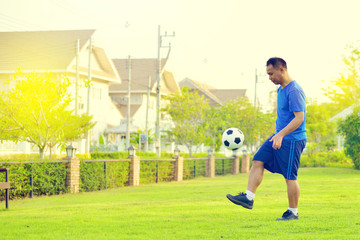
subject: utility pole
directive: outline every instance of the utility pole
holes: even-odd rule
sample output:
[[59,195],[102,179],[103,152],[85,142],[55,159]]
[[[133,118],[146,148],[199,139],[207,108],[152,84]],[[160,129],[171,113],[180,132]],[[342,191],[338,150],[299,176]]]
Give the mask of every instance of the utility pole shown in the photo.
[[130,92],[131,86],[130,87],[131,81],[131,58],[129,55],[128,60],[128,85],[127,102],[127,123],[126,140],[126,148],[127,150],[130,146],[130,96],[131,96]]
[[158,61],[157,80],[157,86],[156,90],[157,96],[157,109],[156,128],[156,145],[157,157],[161,157],[161,150],[160,121],[160,82],[162,73],[161,68],[162,70],[161,62],[160,49],[163,48],[167,48],[169,49],[167,58],[168,57],[171,49],[171,43],[167,46],[163,46],[162,43],[162,38],[165,37],[172,37],[176,36],[174,31],[172,35],[168,35],[165,31],[165,35],[161,35],[160,29],[160,25],[158,25]]
[[149,139],[148,132],[148,120],[149,104],[150,96],[151,80],[151,75],[149,75],[148,80],[147,96],[147,100],[146,115],[146,119],[145,130],[146,138],[145,149],[144,151],[145,153],[148,152],[148,143]]
[[75,115],[78,115],[78,105],[79,83],[79,57],[80,45],[80,41],[78,38],[76,45],[76,74],[75,91]]
[[254,101],[254,106],[256,110],[257,100],[257,83],[258,81],[257,68],[255,68],[255,86]]
[[[88,67],[88,77],[87,94],[87,114],[89,117],[90,113],[90,103],[91,85],[91,64],[92,46],[92,37],[90,37],[89,42],[89,50]],[[86,140],[85,153],[90,153],[90,130],[88,130],[86,134]]]
[[267,76],[263,74],[258,74],[257,69],[256,67],[255,69],[255,86],[254,101],[254,105],[255,109],[259,108],[260,106],[260,104],[258,104],[259,102],[257,98],[257,84],[259,83],[263,83],[263,80],[260,80],[259,82],[259,77],[262,77],[260,78]]

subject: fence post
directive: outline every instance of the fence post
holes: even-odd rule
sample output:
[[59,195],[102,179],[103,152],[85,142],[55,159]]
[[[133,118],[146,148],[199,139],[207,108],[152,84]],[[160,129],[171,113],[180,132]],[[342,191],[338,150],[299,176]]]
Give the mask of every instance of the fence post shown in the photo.
[[70,191],[70,193],[74,193],[74,194],[79,192],[80,180],[79,182],[80,174],[80,160],[76,157],[68,157],[65,159],[69,161],[67,162],[66,166],[67,170],[66,182],[66,186],[69,187]]
[[241,173],[247,173],[249,172],[250,162],[250,157],[245,151],[242,157],[241,169]]
[[33,198],[33,163],[31,163],[31,167],[30,178],[30,198]]
[[104,181],[105,183],[104,188],[107,189],[107,163],[108,162],[104,161]]
[[160,162],[156,161],[156,183],[160,182],[159,181],[159,163]]
[[205,177],[209,177],[211,178],[215,177],[215,156],[209,154],[207,157],[206,162],[206,166]]
[[235,174],[234,175],[239,173],[239,156],[235,155],[233,157],[232,163],[231,174]]
[[174,181],[182,181],[183,179],[183,157],[179,156],[174,156],[173,159],[175,159],[174,166]]
[[129,156],[130,160],[131,160],[130,164],[130,168],[129,185],[132,186],[138,186],[140,182],[140,157],[133,155],[134,156]]

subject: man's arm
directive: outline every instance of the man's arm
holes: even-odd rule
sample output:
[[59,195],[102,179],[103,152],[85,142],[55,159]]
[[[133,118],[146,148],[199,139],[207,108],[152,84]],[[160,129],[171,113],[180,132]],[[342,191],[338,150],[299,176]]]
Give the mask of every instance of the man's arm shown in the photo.
[[295,116],[293,120],[284,128],[279,132],[272,137],[272,138],[268,141],[273,142],[272,148],[277,149],[281,148],[282,140],[284,136],[294,131],[295,130],[303,123],[304,119],[304,112],[302,111],[295,111],[297,112],[293,112]]

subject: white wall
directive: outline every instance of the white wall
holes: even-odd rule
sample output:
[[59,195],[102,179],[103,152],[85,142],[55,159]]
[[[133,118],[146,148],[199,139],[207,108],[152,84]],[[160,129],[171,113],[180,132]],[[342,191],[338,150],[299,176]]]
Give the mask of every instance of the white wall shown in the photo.
[[[119,125],[120,121],[122,117],[120,113],[109,97],[109,84],[93,81],[90,88],[90,113],[93,117],[93,121],[97,124],[93,127],[90,142],[98,142],[99,137],[107,128]],[[87,113],[88,88],[82,83],[79,90],[79,100],[78,98],[79,106],[79,114]],[[76,86],[72,86],[73,90]]]

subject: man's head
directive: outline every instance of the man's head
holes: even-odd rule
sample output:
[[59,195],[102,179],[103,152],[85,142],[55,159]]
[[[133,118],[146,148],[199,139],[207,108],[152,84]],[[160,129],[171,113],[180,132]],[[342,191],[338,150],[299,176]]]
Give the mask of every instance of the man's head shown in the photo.
[[290,79],[290,78],[287,72],[287,65],[285,61],[281,58],[273,57],[268,60],[266,64],[267,68],[266,69],[268,76],[269,74],[269,78],[274,84],[278,85],[278,84],[282,85]]

